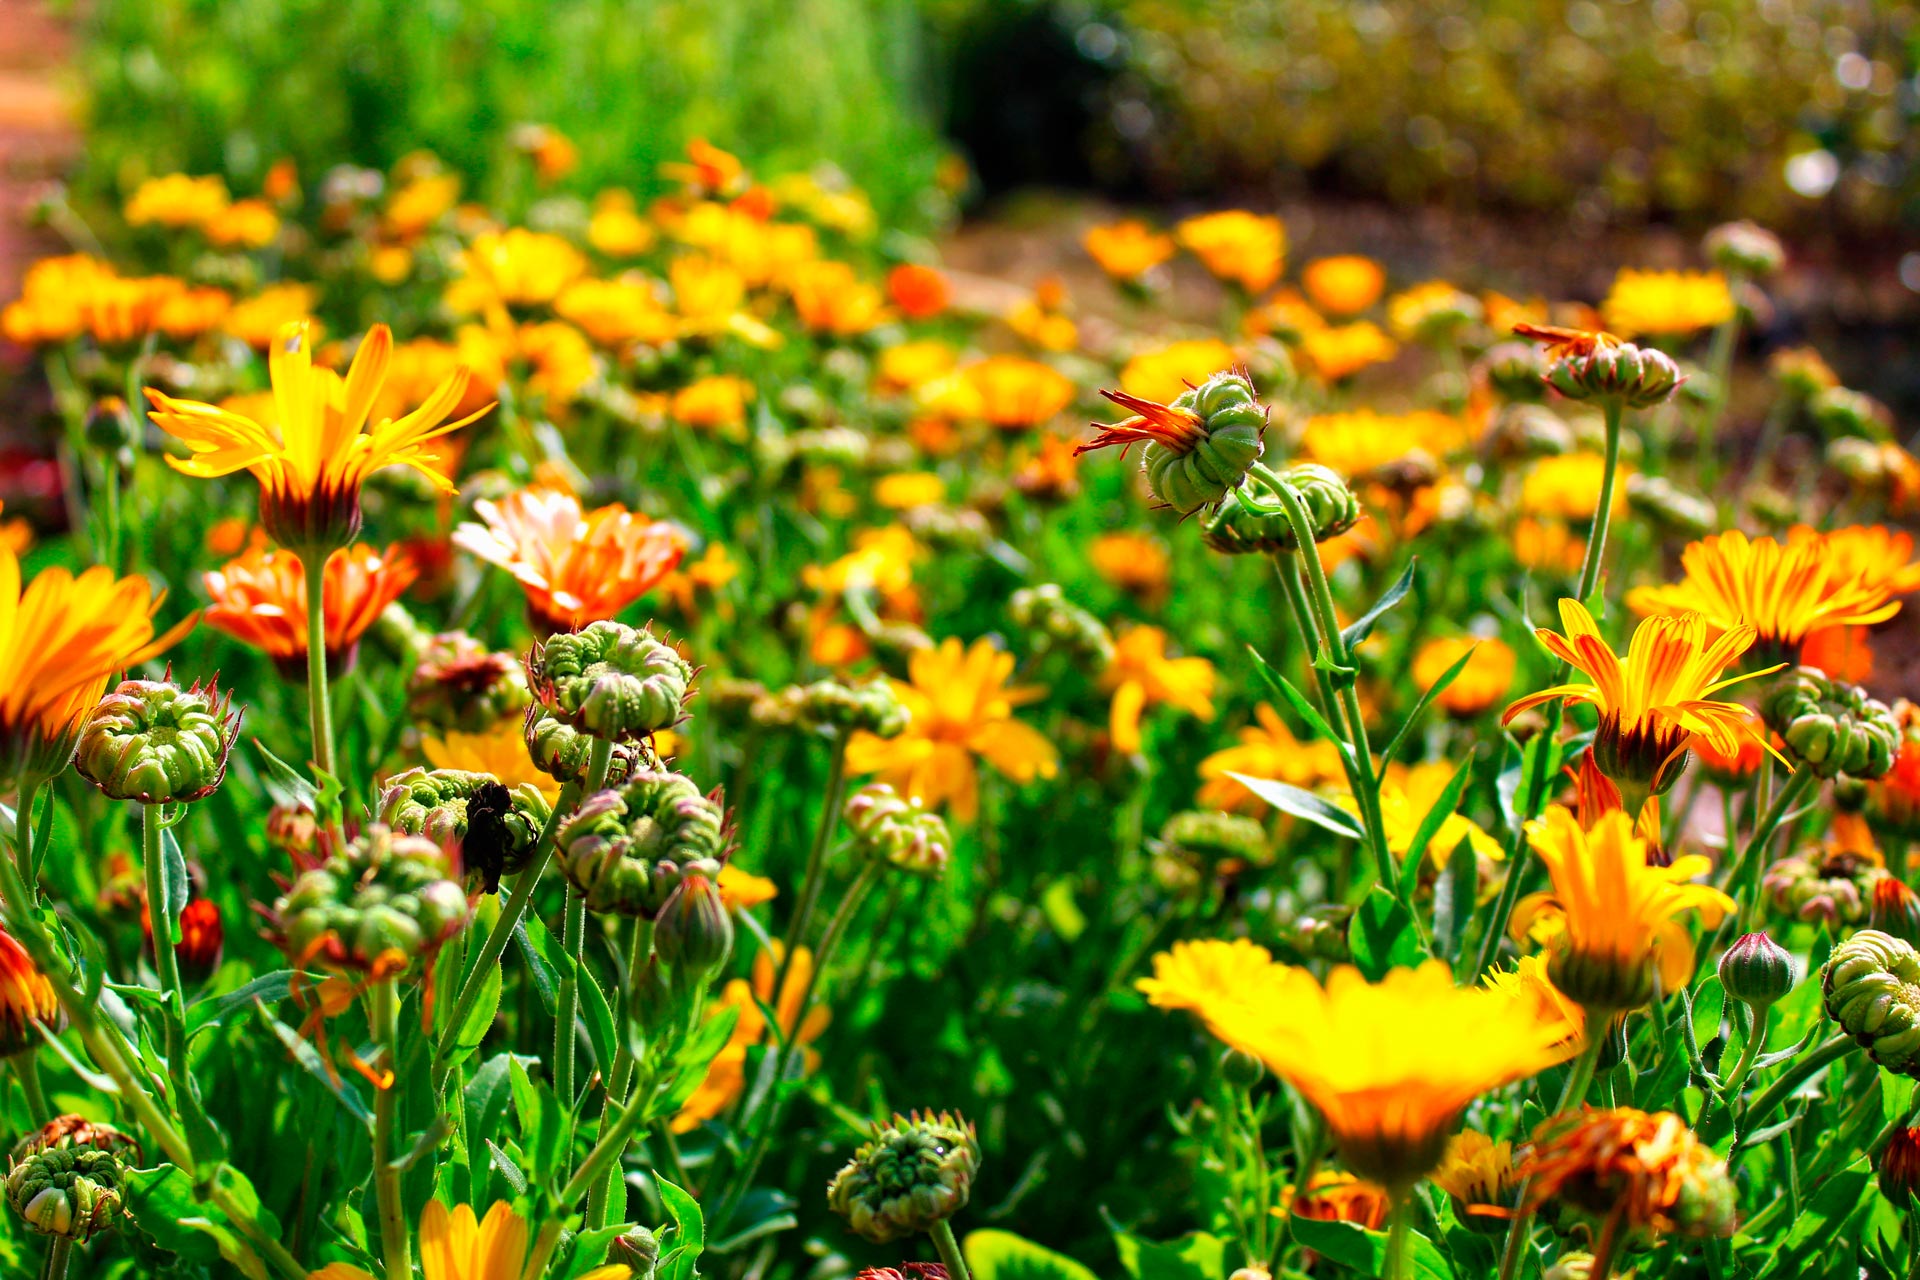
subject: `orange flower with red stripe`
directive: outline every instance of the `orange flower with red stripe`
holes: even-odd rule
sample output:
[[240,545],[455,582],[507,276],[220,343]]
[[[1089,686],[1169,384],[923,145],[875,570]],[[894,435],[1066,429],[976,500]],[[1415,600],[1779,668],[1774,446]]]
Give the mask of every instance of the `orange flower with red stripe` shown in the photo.
[[[203,577],[212,602],[206,614],[208,624],[266,652],[290,679],[304,678],[307,649],[307,593],[303,560],[292,551],[255,548]],[[331,670],[350,667],[354,647],[387,606],[399,598],[415,580],[418,568],[406,554],[391,547],[383,552],[363,543],[336,551],[326,562],[323,584],[326,659]]]

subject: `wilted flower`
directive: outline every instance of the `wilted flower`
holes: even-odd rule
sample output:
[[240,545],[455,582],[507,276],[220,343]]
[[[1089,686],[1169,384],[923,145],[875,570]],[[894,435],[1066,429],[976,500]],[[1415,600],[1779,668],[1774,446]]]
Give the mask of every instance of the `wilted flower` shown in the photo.
[[1522,1166],[1531,1207],[1555,1200],[1602,1219],[1618,1214],[1625,1225],[1661,1233],[1674,1232],[1706,1236],[1730,1234],[1734,1226],[1737,1194],[1724,1162],[1677,1115],[1618,1108],[1583,1112],[1568,1121],[1548,1120],[1535,1135],[1535,1149]]

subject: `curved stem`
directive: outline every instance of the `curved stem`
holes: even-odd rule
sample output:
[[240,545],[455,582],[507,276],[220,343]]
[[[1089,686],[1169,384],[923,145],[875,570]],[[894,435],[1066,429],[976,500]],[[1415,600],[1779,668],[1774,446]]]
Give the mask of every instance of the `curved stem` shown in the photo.
[[402,1201],[399,1172],[393,1167],[395,1130],[399,1097],[398,1080],[391,1078],[399,1063],[398,1038],[398,998],[392,980],[376,982],[369,991],[369,1017],[375,1039],[384,1048],[383,1065],[390,1078],[376,1093],[372,1159],[386,1276],[404,1278],[411,1277],[411,1242]]
[[[1605,420],[1604,463],[1602,481],[1577,588],[1576,599],[1584,605],[1597,587],[1603,564],[1617,483],[1624,406],[1617,397],[1602,401]],[[1560,670],[1563,675],[1566,667],[1562,664]]]
[[184,1074],[187,1066],[185,1044],[185,1006],[176,951],[178,925],[174,907],[167,895],[162,850],[160,806],[143,804],[141,808],[143,866],[156,969],[166,996],[165,1047],[170,1072]]
[[307,623],[308,702],[312,737],[313,763],[321,771],[337,777],[326,664],[324,583],[327,555],[309,549],[304,558]]
[[970,1280],[970,1275],[949,1223],[945,1218],[935,1223],[929,1233],[951,1280]]
[[[1753,892],[1738,914],[1751,924],[1758,909],[1759,887],[1757,880],[1763,852],[1791,810],[1818,780],[1810,765],[1803,762],[1796,767],[1759,820],[1729,875],[1727,887],[1738,895],[1751,885]],[[1731,914],[1716,936],[1717,943],[1735,918]]]
[[[584,960],[585,895],[569,883],[567,890],[562,942],[571,965],[562,980],[557,1001],[553,1069],[554,1088],[562,1104],[570,1110],[576,1105],[576,1050],[578,1034],[580,970]],[[595,739],[592,745],[587,777],[582,794],[593,795],[605,786],[612,760],[613,744],[611,740]]]
[[847,781],[846,757],[849,735],[841,730],[835,736],[825,802],[819,818],[803,876],[801,892],[784,936],[783,951],[776,980],[775,991],[782,989],[796,949],[805,943],[808,928],[822,888],[825,856],[838,825]]
[[9,1060],[23,1091],[32,1123],[43,1123],[54,1115],[47,1102],[37,1066],[37,1050],[19,1053]]

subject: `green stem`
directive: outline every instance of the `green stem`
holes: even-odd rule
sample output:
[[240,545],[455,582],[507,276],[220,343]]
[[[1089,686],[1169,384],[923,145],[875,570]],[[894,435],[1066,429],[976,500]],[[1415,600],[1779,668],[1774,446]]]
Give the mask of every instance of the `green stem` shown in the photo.
[[1819,1045],[1806,1056],[1793,1064],[1742,1112],[1729,1158],[1730,1169],[1737,1164],[1745,1149],[1746,1135],[1761,1127],[1776,1108],[1816,1074],[1835,1061],[1858,1048],[1853,1038],[1845,1033],[1840,1033]]
[[72,1239],[62,1236],[53,1237],[41,1274],[44,1280],[66,1280],[73,1243]]
[[[33,812],[41,780],[38,776],[23,772],[19,782],[15,818],[15,862],[22,887],[30,891],[37,887],[37,868],[32,848],[33,828]],[[22,896],[22,907],[28,906],[28,899]]]
[[184,1075],[187,1069],[185,1042],[185,1007],[176,949],[178,925],[174,907],[166,893],[162,846],[161,806],[142,805],[142,855],[156,969],[166,996],[165,1047],[170,1071]]
[[1387,1249],[1384,1272],[1385,1280],[1405,1280],[1408,1275],[1408,1246],[1411,1223],[1411,1202],[1412,1190],[1395,1195],[1390,1213]]
[[[1712,398],[1702,412],[1697,438],[1696,459],[1702,491],[1713,492],[1717,474],[1718,452],[1716,446],[1718,429],[1730,396],[1730,379],[1733,357],[1740,324],[1737,301],[1734,312],[1716,328],[1711,341],[1708,363],[1709,374],[1713,380]],[[1738,274],[1730,274],[1727,281],[1728,289],[1738,291],[1742,282]]]
[[[1800,763],[1781,787],[1753,831],[1727,881],[1728,888],[1738,895],[1750,887],[1753,891],[1739,914],[1751,925],[1758,910],[1759,888],[1757,881],[1763,852],[1788,814],[1809,788],[1819,781],[1809,764]],[[1731,915],[1721,926],[1719,934],[1727,932],[1733,919]]]
[[934,1224],[929,1233],[951,1280],[970,1280],[969,1272],[948,1220],[942,1219]]
[[[399,1171],[393,1166],[395,1134],[400,1089],[397,1077],[376,1092],[374,1128],[372,1138],[372,1161],[386,1276],[406,1280],[412,1275],[411,1240],[402,1200]],[[383,1067],[390,1076],[397,1071],[400,1062],[398,1040],[398,997],[392,980],[376,982],[369,991],[369,1018],[376,1041],[384,1048]]]
[[1602,401],[1605,418],[1605,439],[1602,483],[1582,566],[1576,597],[1584,605],[1597,587],[1603,564],[1617,482],[1623,418],[1623,404],[1616,396]]
[[[600,1120],[604,1124],[613,1111],[629,1101],[628,1093],[637,1063],[632,1048],[632,1033],[620,1035],[613,1063],[608,1073]],[[652,954],[653,922],[638,917],[631,932],[626,969],[626,986],[631,989],[638,974]],[[610,1203],[611,1177],[595,1184],[589,1191],[585,1227],[590,1231],[605,1225]]]
[[1624,1199],[1607,1217],[1595,1247],[1589,1274],[1589,1280],[1607,1280],[1612,1273],[1614,1257],[1621,1239],[1626,1206]]
[[822,889],[825,859],[833,835],[838,828],[847,780],[846,758],[849,735],[843,731],[835,735],[825,802],[819,818],[803,876],[801,892],[784,937],[783,950],[775,985],[776,992],[782,989],[797,949],[805,944],[808,928]]
[[[1607,1010],[1587,1009],[1584,1022],[1588,1029],[1587,1040],[1566,1082],[1552,1119],[1583,1103],[1594,1074],[1605,1040],[1605,1031],[1613,1014]],[[1523,1247],[1529,1236],[1533,1214],[1526,1208],[1530,1187],[1524,1180],[1519,1191],[1517,1208],[1506,1237],[1499,1272],[1499,1280],[1513,1280]],[[1595,1027],[1602,1029],[1600,1035],[1592,1034]]]
[[[563,945],[570,962],[568,972],[563,976],[557,1000],[553,1067],[554,1088],[563,1106],[572,1109],[576,1102],[576,1050],[578,1034],[580,969],[584,962],[585,895],[569,883],[567,888],[563,935]],[[610,739],[595,739],[592,745],[587,778],[582,794],[593,795],[605,786],[612,760],[613,744]]]
[[221,1210],[254,1247],[288,1280],[306,1280],[310,1273],[280,1241],[263,1229],[241,1202],[225,1186],[215,1185],[208,1194],[212,1203]]
[[307,625],[308,697],[314,764],[320,771],[337,777],[326,664],[324,580],[328,555],[310,548],[304,555]]
[[1312,640],[1312,609],[1296,556],[1289,552],[1278,552],[1273,558],[1288,604],[1297,640],[1320,689],[1323,710],[1330,726],[1342,734],[1350,736],[1341,706],[1329,674],[1313,663],[1315,645]]
[[23,1090],[32,1123],[39,1124],[53,1118],[54,1114],[48,1105],[38,1071],[37,1050],[18,1054],[9,1061]]
[[1732,1072],[1726,1077],[1716,1097],[1709,1097],[1696,1128],[1702,1128],[1716,1101],[1730,1108],[1735,1108],[1742,1089],[1751,1072],[1766,1037],[1766,1020],[1770,1005],[1751,1008],[1746,1038]]
[[1310,1118],[1305,1145],[1298,1159],[1293,1180],[1293,1195],[1284,1206],[1275,1244],[1276,1253],[1271,1275],[1285,1274],[1294,1247],[1291,1239],[1292,1201],[1309,1194],[1325,1152],[1325,1125],[1318,1112],[1309,1110]]

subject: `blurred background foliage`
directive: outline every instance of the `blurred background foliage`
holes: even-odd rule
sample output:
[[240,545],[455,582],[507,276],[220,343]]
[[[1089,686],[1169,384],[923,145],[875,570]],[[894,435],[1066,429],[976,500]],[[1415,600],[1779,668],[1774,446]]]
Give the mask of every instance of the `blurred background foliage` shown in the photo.
[[972,165],[978,195],[1039,183],[1166,199],[1321,190],[1418,202],[1561,211],[1585,225],[1659,217],[1702,223],[1737,214],[1793,226],[1871,230],[1920,221],[1913,119],[1920,110],[1920,23],[1912,6],[1874,0],[748,0],[101,0],[86,12],[90,184],[122,192],[150,172],[223,172],[243,187],[283,154],[311,171],[345,160],[381,168],[420,146],[496,186],[511,175],[509,133],[520,121],[550,123],[580,143],[579,187],[641,182],[694,135],[720,141],[766,173],[832,160],[871,193],[885,224],[929,226],[946,205],[929,198],[949,144]]

